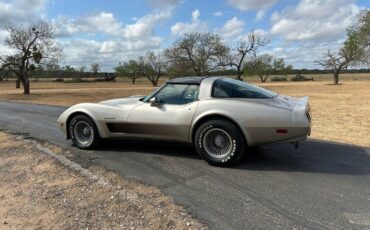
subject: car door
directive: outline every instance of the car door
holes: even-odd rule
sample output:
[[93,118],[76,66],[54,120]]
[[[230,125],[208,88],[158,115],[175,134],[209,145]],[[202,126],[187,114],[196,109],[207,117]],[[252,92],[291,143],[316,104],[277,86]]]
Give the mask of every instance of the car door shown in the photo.
[[[190,127],[194,115],[198,105],[198,101],[199,85],[189,84],[168,84],[146,101],[132,109],[128,117],[127,123],[130,133],[135,136],[141,137],[168,139],[184,141],[188,141]],[[153,102],[149,102],[151,98]],[[156,102],[153,101],[155,97]]]

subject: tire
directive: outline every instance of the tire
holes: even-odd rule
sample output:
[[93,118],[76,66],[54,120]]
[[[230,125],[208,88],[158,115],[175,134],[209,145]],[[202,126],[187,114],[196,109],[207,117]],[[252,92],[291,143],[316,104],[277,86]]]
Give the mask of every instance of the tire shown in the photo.
[[70,122],[68,129],[69,135],[72,141],[75,146],[81,149],[94,149],[100,144],[101,140],[98,130],[95,124],[91,118],[85,115],[75,115]]
[[211,120],[204,123],[198,128],[196,132],[194,141],[197,151],[202,158],[206,160],[209,164],[217,166],[223,166],[223,167],[232,165],[238,162],[238,161],[243,155],[245,151],[245,142],[242,134],[238,127],[231,122],[221,119]]

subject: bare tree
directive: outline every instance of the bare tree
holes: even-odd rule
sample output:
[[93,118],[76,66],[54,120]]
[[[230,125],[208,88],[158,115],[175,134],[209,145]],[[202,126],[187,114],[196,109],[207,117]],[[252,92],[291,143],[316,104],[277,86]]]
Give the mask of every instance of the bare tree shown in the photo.
[[243,80],[242,78],[245,68],[244,69],[245,61],[246,57],[249,56],[255,57],[256,56],[256,52],[259,47],[264,46],[267,42],[267,40],[260,35],[262,34],[257,33],[253,31],[253,32],[249,33],[247,39],[240,39],[237,43],[236,48],[232,49],[227,61],[220,60],[221,63],[224,63],[224,66],[229,65],[236,68],[237,72],[237,79],[239,80]]
[[35,65],[40,65],[52,60],[55,61],[60,57],[61,49],[56,48],[53,43],[53,30],[51,24],[44,21],[24,27],[25,26],[7,26],[6,29],[9,34],[5,41],[5,45],[11,49],[11,53],[2,55],[0,57],[0,70],[7,68],[11,70],[17,77],[17,87],[21,83],[24,89],[24,94],[30,94],[29,71],[36,69]]
[[222,67],[219,62],[220,58],[226,56],[229,50],[222,42],[218,35],[214,34],[206,33],[189,33],[179,40],[175,42],[171,48],[169,48],[165,51],[165,55],[171,64],[175,64],[180,65],[183,67],[192,69],[196,75],[201,76],[212,70]]
[[84,80],[85,76],[85,74],[86,66],[81,66],[79,69],[78,73],[74,75],[73,80],[76,81],[80,82]]
[[342,52],[340,52],[337,54],[333,53],[329,49],[326,54],[324,54],[322,59],[315,61],[318,64],[329,70],[333,73],[334,80],[334,84],[339,84],[339,75],[343,70],[347,68],[352,60],[348,57]]
[[329,70],[333,73],[334,84],[339,84],[339,75],[348,67],[352,65],[359,64],[369,64],[370,52],[370,11],[365,11],[361,12],[357,20],[354,24],[355,26],[350,27],[347,31],[347,39],[337,53],[333,52],[329,50],[323,56],[320,60],[316,60],[315,63]]
[[148,79],[149,79],[153,86],[157,86],[160,78],[163,74],[167,65],[166,66],[166,61],[161,54],[156,55],[154,52],[148,52],[146,56],[144,60],[145,60],[145,74]]
[[95,63],[91,64],[91,71],[92,71],[94,76],[96,77],[98,74],[101,68],[100,67],[99,63]]

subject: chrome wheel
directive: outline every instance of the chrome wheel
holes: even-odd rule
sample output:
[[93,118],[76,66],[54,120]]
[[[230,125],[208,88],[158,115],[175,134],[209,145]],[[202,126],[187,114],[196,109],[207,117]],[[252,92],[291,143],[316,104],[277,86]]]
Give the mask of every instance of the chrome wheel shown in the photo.
[[203,145],[206,152],[211,156],[215,158],[223,158],[228,155],[232,153],[233,149],[233,141],[231,137],[225,130],[218,128],[214,128],[209,130],[204,134],[203,141]]
[[92,127],[85,121],[77,121],[75,125],[74,126],[73,131],[75,138],[81,145],[88,146],[93,142],[94,138],[94,131]]

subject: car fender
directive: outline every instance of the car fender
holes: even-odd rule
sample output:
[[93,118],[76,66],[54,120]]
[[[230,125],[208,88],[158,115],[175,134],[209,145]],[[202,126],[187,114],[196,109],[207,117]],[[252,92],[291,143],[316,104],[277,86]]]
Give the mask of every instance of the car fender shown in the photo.
[[108,106],[98,104],[90,103],[81,103],[83,104],[78,104],[73,106],[69,108],[64,112],[62,114],[58,119],[58,123],[63,124],[64,128],[61,127],[66,133],[68,137],[68,126],[67,122],[70,118],[73,115],[79,113],[85,114],[91,118],[94,122],[97,127],[98,130],[101,137],[104,138],[108,137],[107,129],[103,123],[102,121],[101,123],[99,117],[95,115],[93,111],[100,109],[100,110]]

